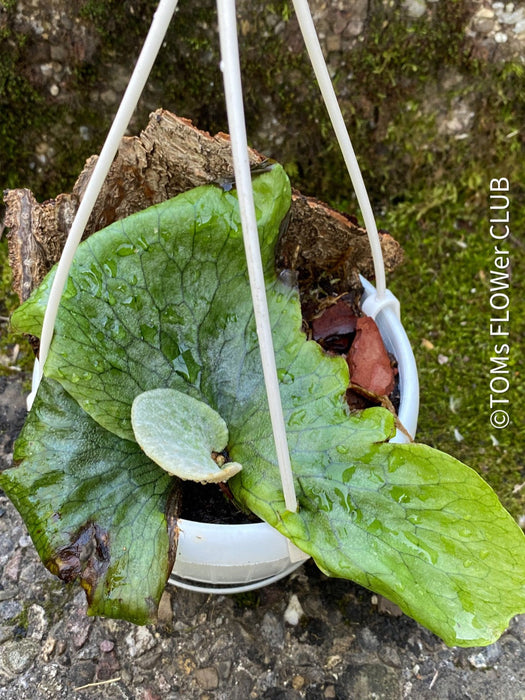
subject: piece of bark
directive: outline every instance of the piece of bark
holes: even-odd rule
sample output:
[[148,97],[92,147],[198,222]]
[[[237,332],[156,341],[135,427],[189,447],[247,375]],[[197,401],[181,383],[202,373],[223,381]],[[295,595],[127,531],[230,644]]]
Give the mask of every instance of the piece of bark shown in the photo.
[[312,329],[312,338],[317,341],[324,340],[334,336],[348,335],[354,333],[356,328],[357,318],[352,308],[344,300],[340,299],[337,302],[325,308],[320,315],[312,319],[311,325]]
[[[366,230],[357,225],[354,218],[332,209],[326,204],[316,199],[302,195],[297,191],[293,191],[290,221],[286,234],[280,238],[277,253],[277,264],[282,267],[300,271],[300,282],[304,281],[305,286],[312,285],[319,277],[322,272],[326,272],[332,280],[339,279],[338,283],[333,286],[334,291],[341,293],[360,286],[358,275],[361,274],[368,279],[373,279],[374,269]],[[388,233],[380,231],[380,235],[384,264],[387,271],[394,269],[403,259],[403,254],[400,246]]]
[[356,335],[347,357],[347,362],[349,367],[351,384],[356,385],[369,392],[381,396],[389,396],[393,389],[395,380],[390,360],[377,326],[373,319],[369,317],[360,317],[356,324]]
[[[84,232],[84,238],[115,221],[199,185],[233,181],[233,168],[229,136],[221,133],[214,136],[195,128],[189,121],[164,110],[157,110],[140,136],[124,138]],[[294,191],[288,225],[279,242],[277,253],[277,265],[300,271],[300,283],[307,285],[326,273],[331,279],[337,278],[341,290],[359,287],[358,273],[371,277],[373,268],[366,232],[349,218],[331,209],[323,203]],[[28,190],[8,190],[5,195],[10,264],[13,271],[13,287],[23,302],[38,285],[46,273],[59,258],[75,213],[96,163],[96,155],[88,159],[71,193],[59,195],[56,199],[39,204]],[[381,241],[386,269],[390,270],[402,260],[401,247],[387,234],[381,233]],[[267,162],[266,157],[250,149],[249,158],[252,170],[264,168]]]
[[358,318],[352,306],[344,298],[339,298],[336,302],[326,306],[322,312],[314,317],[310,323],[312,339],[318,342],[327,351],[338,354],[347,354],[355,335],[356,325]]
[[17,189],[4,191],[4,201],[6,206],[5,225],[7,231],[9,254],[9,263],[13,273],[13,289],[18,295],[21,301],[25,301],[33,290],[38,286],[45,275],[59,258],[78,206],[78,198],[74,195],[65,194],[39,205],[29,189]]

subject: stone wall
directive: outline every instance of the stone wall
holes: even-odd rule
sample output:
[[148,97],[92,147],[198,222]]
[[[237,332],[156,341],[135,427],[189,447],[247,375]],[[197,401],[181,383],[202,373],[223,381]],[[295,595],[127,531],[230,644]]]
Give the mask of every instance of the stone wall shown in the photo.
[[[509,61],[521,66],[525,45],[525,4],[467,0],[314,0],[311,7],[342,105],[372,190],[379,199],[405,188],[414,162],[403,142],[412,139],[441,154],[448,140],[469,139],[480,112],[486,106],[478,91],[497,90],[497,77],[489,90],[486,83]],[[0,128],[3,186],[29,186],[44,198],[71,186],[86,157],[99,149],[126,85],[156,4],[153,0],[132,0],[126,3],[94,0],[5,0],[0,11],[0,30],[4,39],[0,51]],[[336,200],[349,197],[339,191],[341,163],[311,71],[290,2],[238,2],[239,25],[248,128],[252,146],[283,162],[302,190]],[[193,119],[198,127],[214,131],[226,129],[218,49],[215,6],[212,0],[195,0],[190,3],[182,1],[130,129],[135,134],[147,124],[147,114],[160,106]],[[417,122],[421,133],[413,134]]]

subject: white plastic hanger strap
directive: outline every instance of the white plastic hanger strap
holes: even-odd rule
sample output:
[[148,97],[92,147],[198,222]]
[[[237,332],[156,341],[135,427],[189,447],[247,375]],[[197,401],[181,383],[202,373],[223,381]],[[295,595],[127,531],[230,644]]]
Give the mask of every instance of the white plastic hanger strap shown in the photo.
[[64,249],[56,271],[45,313],[40,341],[39,362],[35,364],[31,396],[31,403],[38,388],[52,339],[58,307],[67,279],[73,258],[106,177],[150,73],[179,0],[160,0],[142,50],[114,120],[92,174],[68,235]]
[[384,266],[383,259],[377,227],[366,188],[362,176],[332,83],[315,28],[307,0],[293,0],[294,8],[310,59],[347,168],[354,188],[370,243],[374,265],[376,290],[378,299],[384,296],[386,287]]
[[225,95],[237,192],[255,317],[264,377],[286,508],[293,513],[298,509],[294,486],[279,386],[265,287],[253,197],[244,114],[238,46],[235,0],[217,0],[221,52],[225,89]]
[[[243,106],[234,0],[218,0],[219,27],[223,62],[226,101],[236,181],[251,289],[270,413],[286,506],[289,511],[297,511],[297,505],[278,381],[259,244],[251,182]],[[44,318],[40,346],[39,362],[35,363],[32,392],[28,401],[32,402],[40,381],[52,338],[57,311],[74,255],[111,165],[151,70],[179,0],[160,0],[144,45],[117,113],[101,152],[72,225],[56,272]],[[310,58],[351,178],[369,237],[374,263],[378,302],[385,294],[385,280],[382,256],[377,229],[364,183],[324,60],[308,5],[307,0],[293,0],[295,9]]]
[[386,289],[384,293],[381,297],[375,292],[363,296],[361,303],[361,309],[365,315],[375,319],[376,316],[385,309],[392,309],[397,319],[400,320],[400,302],[389,289]]

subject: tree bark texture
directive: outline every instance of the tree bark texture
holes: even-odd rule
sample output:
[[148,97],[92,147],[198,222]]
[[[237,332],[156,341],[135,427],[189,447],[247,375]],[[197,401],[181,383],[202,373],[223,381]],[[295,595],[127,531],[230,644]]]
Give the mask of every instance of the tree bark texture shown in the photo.
[[[124,137],[84,233],[85,237],[126,216],[200,185],[233,181],[233,168],[229,137],[221,132],[213,136],[194,127],[191,122],[164,110],[157,110],[140,136]],[[288,226],[281,236],[276,257],[277,266],[298,270],[302,280],[310,284],[325,273],[332,279],[338,279],[336,287],[342,292],[359,287],[358,274],[371,278],[373,269],[366,231],[351,218],[332,209],[318,200],[304,196],[294,190]],[[76,211],[96,162],[96,155],[87,161],[71,192],[39,204],[28,189],[8,190],[5,194],[10,263],[13,271],[13,287],[21,301],[25,301],[59,258]],[[398,243],[386,233],[380,233],[386,270],[391,270],[402,260],[402,252]],[[254,171],[267,165],[267,158],[250,149],[250,165]]]

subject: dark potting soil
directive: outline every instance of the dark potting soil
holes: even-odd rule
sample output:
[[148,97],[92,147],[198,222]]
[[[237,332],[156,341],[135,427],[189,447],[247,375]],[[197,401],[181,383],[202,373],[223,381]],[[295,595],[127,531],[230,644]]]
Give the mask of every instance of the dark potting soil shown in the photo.
[[189,481],[183,481],[182,502],[180,517],[189,520],[207,523],[238,524],[245,524],[261,521],[252,514],[241,511],[235,503],[231,494],[226,484],[200,484]]

